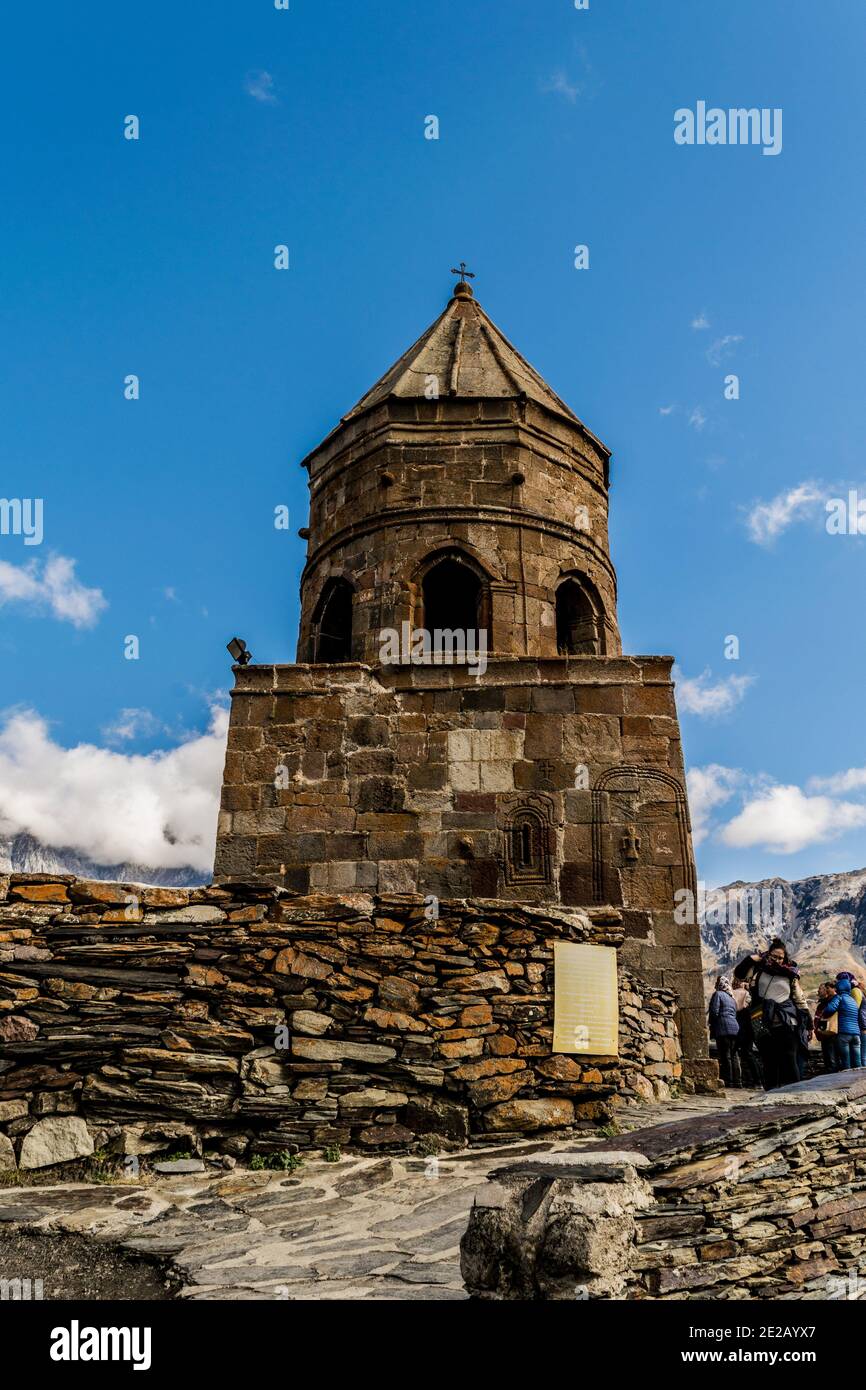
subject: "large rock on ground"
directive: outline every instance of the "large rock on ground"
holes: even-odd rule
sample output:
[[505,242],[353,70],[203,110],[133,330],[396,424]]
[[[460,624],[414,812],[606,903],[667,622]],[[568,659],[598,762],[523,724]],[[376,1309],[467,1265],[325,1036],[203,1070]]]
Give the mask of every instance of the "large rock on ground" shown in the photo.
[[94,1151],[94,1143],[84,1120],[74,1116],[57,1117],[41,1120],[26,1135],[22,1145],[19,1165],[21,1169],[32,1169],[45,1167],[92,1155]]
[[643,1156],[613,1152],[600,1156],[611,1161],[591,1163],[581,1154],[558,1154],[495,1171],[477,1195],[461,1245],[461,1269],[468,1292],[476,1298],[488,1300],[560,1300],[625,1297],[627,1277],[634,1259],[636,1214],[653,1206],[652,1192],[634,1164],[646,1166]]
[[0,1132],[0,1172],[12,1170],[16,1168],[14,1149],[10,1139],[5,1135]]

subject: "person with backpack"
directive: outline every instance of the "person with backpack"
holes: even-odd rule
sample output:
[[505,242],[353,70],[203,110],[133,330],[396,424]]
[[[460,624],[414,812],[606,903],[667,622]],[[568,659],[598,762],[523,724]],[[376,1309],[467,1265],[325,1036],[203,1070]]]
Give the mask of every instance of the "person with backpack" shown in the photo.
[[708,1009],[708,1021],[710,1037],[715,1040],[722,1081],[726,1088],[741,1087],[740,1060],[735,1046],[739,1029],[736,1004],[729,977],[719,975]]
[[855,985],[853,974],[843,971],[837,975],[835,983],[836,993],[828,1002],[825,1009],[825,1017],[838,1014],[837,1046],[839,1058],[839,1067],[840,1071],[859,1068],[861,1063],[860,1009],[864,997]]
[[764,1087],[769,1090],[799,1081],[798,1054],[800,1029],[806,1025],[797,1011],[808,1013],[808,1006],[801,986],[796,962],[791,961],[783,941],[775,937],[765,953],[749,955],[735,967],[734,980],[747,982],[751,995],[750,1017],[754,1037],[763,1063]]
[[740,1062],[741,1078],[744,1086],[756,1089],[763,1089],[760,1060],[754,1041],[749,1010],[751,1002],[749,989],[743,981],[733,984],[732,991],[736,1006],[739,1031],[735,1040],[735,1050]]
[[836,1012],[826,1016],[827,1003],[836,995],[835,982],[827,981],[819,985],[817,1002],[814,1019],[816,1036],[821,1045],[824,1071],[828,1073],[835,1073],[840,1069],[837,1045],[838,1027],[838,1016]]

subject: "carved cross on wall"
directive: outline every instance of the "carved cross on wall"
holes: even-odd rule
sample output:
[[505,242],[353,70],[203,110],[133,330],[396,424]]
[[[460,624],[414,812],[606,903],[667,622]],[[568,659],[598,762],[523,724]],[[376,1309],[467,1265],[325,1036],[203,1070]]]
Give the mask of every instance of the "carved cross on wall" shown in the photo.
[[627,863],[634,863],[638,861],[641,849],[641,838],[637,834],[634,826],[630,826],[627,831],[623,836],[621,840],[620,846],[623,857]]

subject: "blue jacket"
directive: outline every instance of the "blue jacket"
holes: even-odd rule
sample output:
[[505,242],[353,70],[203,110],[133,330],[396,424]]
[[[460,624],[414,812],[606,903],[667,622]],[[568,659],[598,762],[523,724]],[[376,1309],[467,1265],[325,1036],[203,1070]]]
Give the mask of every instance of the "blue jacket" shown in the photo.
[[839,1016],[838,1030],[840,1034],[859,1034],[860,1030],[859,1019],[859,1006],[851,992],[851,984],[847,977],[836,981],[836,994],[827,1004],[824,1011],[825,1017],[838,1012]]
[[731,995],[721,990],[716,990],[711,997],[708,1011],[709,1029],[712,1038],[735,1036],[739,1033],[736,1002]]

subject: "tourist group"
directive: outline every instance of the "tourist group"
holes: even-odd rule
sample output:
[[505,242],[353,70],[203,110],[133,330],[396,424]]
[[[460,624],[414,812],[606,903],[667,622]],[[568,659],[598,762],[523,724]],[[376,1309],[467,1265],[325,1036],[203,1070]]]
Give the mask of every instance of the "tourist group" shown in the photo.
[[866,981],[845,969],[818,987],[815,1009],[811,1011],[800,981],[800,973],[781,939],[775,938],[765,952],[748,956],[736,966],[732,977],[719,975],[708,1007],[709,1036],[715,1041],[721,1076],[725,1086],[772,1089],[806,1079],[815,1068],[809,1049],[813,1037],[820,1043],[822,1068],[826,1072],[844,1071],[866,1065]]

